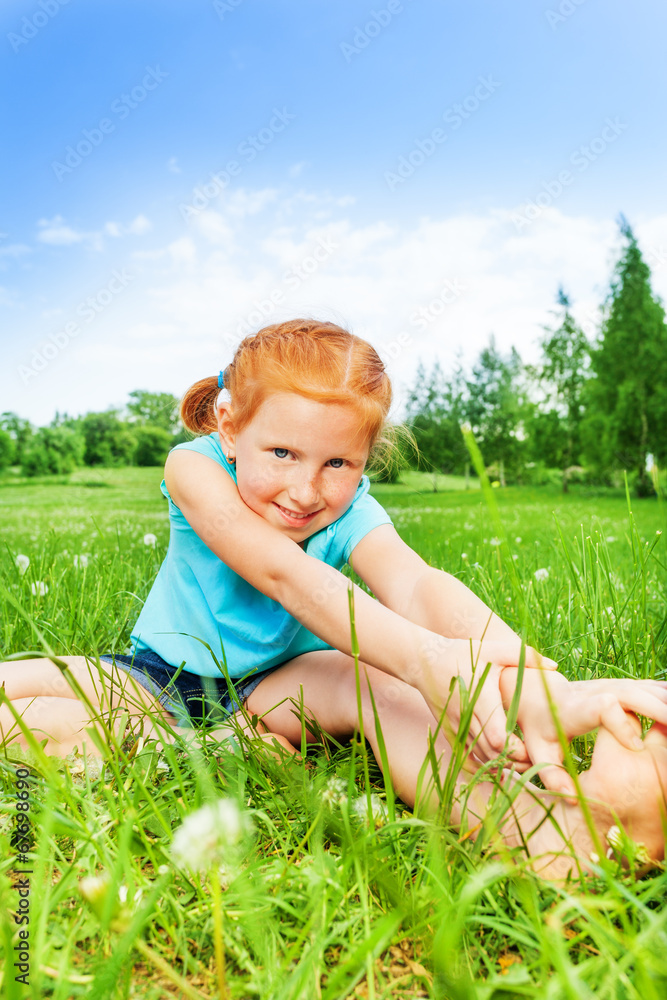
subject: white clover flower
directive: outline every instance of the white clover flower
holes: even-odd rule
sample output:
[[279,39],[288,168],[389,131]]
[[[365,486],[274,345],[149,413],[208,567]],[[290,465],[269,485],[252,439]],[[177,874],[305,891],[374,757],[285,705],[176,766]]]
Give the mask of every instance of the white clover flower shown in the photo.
[[468,557],[467,553],[463,552],[461,554],[461,559],[466,560],[468,559]]
[[35,581],[31,586],[31,592],[33,596],[45,596],[46,593],[48,593],[49,589],[48,585],[42,581]]
[[[377,794],[373,793],[370,797],[370,814],[374,822],[384,822],[387,818],[387,811],[385,803],[381,800]],[[361,795],[352,803],[352,813],[364,821],[369,818],[369,803],[367,795]]]
[[343,779],[336,777],[331,777],[327,783],[322,793],[322,800],[327,806],[332,807],[347,800],[347,785]]
[[146,533],[143,537],[143,543],[147,546],[155,547],[157,542],[157,538],[154,534],[150,533]]
[[500,538],[494,537],[489,540],[489,544],[492,546],[500,546],[502,543]]
[[81,554],[79,555],[74,555],[73,560],[74,567],[84,569],[88,566],[89,560],[89,556],[86,554]]
[[543,581],[549,578],[549,570],[546,568],[538,568],[534,573],[534,577],[536,581]]
[[171,854],[177,864],[193,871],[204,871],[213,866],[220,866],[241,839],[245,831],[246,825],[237,804],[232,800],[222,798],[214,803],[205,806],[190,814],[176,831],[172,840]]
[[15,563],[19,571],[20,575],[24,575],[28,568],[30,564],[30,560],[28,556],[24,554],[18,554],[15,559]]

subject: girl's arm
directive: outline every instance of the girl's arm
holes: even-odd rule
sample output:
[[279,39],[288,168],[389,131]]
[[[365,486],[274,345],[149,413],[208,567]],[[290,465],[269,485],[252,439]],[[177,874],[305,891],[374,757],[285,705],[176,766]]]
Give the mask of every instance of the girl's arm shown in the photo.
[[[164,475],[170,495],[196,533],[215,554],[251,585],[274,600],[317,636],[348,655],[352,653],[348,592],[353,585],[356,626],[361,660],[419,689],[438,720],[444,708],[455,730],[458,726],[459,706],[458,685],[450,692],[451,680],[460,676],[470,691],[475,675],[479,677],[488,662],[492,664],[489,674],[477,701],[469,739],[479,738],[475,751],[482,759],[491,759],[503,750],[506,742],[505,721],[499,690],[501,668],[519,664],[520,642],[513,634],[483,641],[444,636],[406,618],[373,599],[334,568],[306,554],[296,543],[245,505],[231,477],[213,460],[194,452],[183,450],[170,453]],[[379,576],[395,578],[401,567],[391,565],[391,552],[385,548],[386,533],[379,527],[368,534],[377,538],[369,577],[362,576],[374,592],[383,589]],[[527,666],[537,666],[541,658],[529,647],[526,652]],[[421,573],[423,561],[413,562],[413,574]],[[417,578],[402,578],[409,590]],[[361,542],[354,550],[355,560],[361,547]],[[479,635],[485,630],[480,620]],[[384,551],[390,561],[381,558]],[[556,666],[550,660],[544,666]]]
[[[639,713],[667,725],[667,684],[661,681],[615,678],[570,682],[560,673],[529,670],[524,673],[519,703],[518,720],[531,761],[536,765],[548,764],[540,769],[540,776],[547,788],[571,796],[576,794],[574,783],[563,767],[564,751],[560,743],[559,729],[565,742],[604,725],[622,745],[631,750],[641,750],[644,746],[626,712]],[[500,688],[505,706],[509,707],[516,687],[518,670],[508,667],[501,673]]]
[[413,623],[421,625],[444,636],[476,639],[515,640],[519,638],[513,630],[459,580],[447,573],[429,565],[402,540],[392,525],[384,524],[368,533],[357,545],[350,560],[355,571],[373,591],[382,604]]

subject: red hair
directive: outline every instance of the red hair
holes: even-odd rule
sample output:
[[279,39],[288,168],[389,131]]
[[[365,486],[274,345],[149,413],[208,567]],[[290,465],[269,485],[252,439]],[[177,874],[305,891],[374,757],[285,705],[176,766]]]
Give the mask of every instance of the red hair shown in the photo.
[[[391,384],[379,355],[369,343],[332,323],[298,319],[268,326],[242,341],[224,373],[224,384],[230,393],[235,429],[240,431],[251,422],[261,405],[270,395],[281,392],[295,393],[321,403],[334,403],[354,407],[359,417],[359,438],[368,442],[370,449],[381,440],[392,398]],[[196,382],[186,393],[181,404],[181,417],[186,428],[196,434],[205,434],[217,430],[215,403],[219,391],[217,375]]]

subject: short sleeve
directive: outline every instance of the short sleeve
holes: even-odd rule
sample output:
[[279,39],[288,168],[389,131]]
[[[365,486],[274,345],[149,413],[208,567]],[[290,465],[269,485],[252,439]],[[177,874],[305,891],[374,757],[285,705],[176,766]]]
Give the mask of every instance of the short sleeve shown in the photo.
[[332,548],[339,560],[341,565],[349,561],[352,552],[356,546],[366,534],[379,525],[393,523],[389,515],[375,498],[369,494],[370,483],[368,477],[364,475],[361,481],[352,504],[343,516],[331,526],[334,536]]

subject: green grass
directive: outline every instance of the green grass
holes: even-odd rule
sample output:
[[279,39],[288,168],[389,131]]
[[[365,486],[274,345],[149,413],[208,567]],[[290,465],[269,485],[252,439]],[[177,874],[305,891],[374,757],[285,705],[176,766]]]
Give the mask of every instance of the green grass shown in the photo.
[[[30,928],[31,986],[17,984],[5,957],[3,997],[104,998],[216,997],[223,955],[228,996],[296,1000],[322,997],[547,998],[663,1000],[667,992],[667,875],[661,871],[638,880],[611,869],[586,889],[547,886],[524,866],[486,857],[482,844],[460,839],[455,831],[415,817],[386,794],[377,769],[358,742],[311,751],[307,763],[274,757],[256,745],[237,748],[204,740],[196,748],[177,745],[160,752],[128,738],[99,771],[77,759],[61,765],[38,757],[31,767],[30,805],[33,828]],[[372,487],[406,541],[431,563],[455,573],[514,625],[519,625],[519,584],[537,644],[573,679],[603,674],[664,677],[667,633],[664,513],[656,501],[633,501],[631,516],[624,495],[510,489],[494,491],[508,545],[499,545],[479,489],[432,493],[431,479],[411,473],[408,485]],[[56,654],[123,649],[166,547],[169,525],[156,469],[82,470],[59,481],[0,480],[0,611],[2,655],[41,647],[37,629]],[[196,808],[221,796],[234,800],[252,827],[227,849],[223,887],[174,863],[170,850],[173,832]],[[8,750],[0,760],[0,934],[6,956],[17,933],[15,875],[16,755]],[[97,909],[84,901],[78,885],[85,876],[102,873],[127,891],[124,905],[111,889]],[[31,559],[23,577],[13,561],[19,552]],[[149,532],[157,537],[155,548],[142,540]]]

